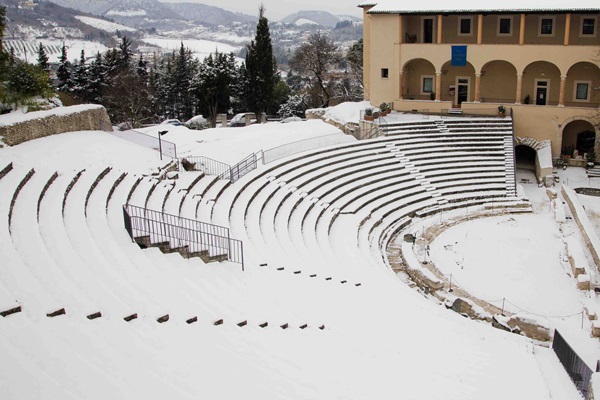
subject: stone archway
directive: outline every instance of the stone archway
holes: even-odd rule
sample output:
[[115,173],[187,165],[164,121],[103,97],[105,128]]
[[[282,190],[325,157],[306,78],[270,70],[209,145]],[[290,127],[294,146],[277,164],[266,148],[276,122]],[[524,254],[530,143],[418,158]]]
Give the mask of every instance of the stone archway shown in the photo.
[[598,135],[594,126],[590,121],[583,119],[574,119],[563,125],[562,134],[561,156],[575,160],[579,159],[585,161],[589,158],[596,160],[600,160],[600,143]]
[[[529,137],[514,137],[515,154],[516,158],[520,156],[525,158],[520,159],[527,165],[533,157],[534,159],[535,173],[538,181],[547,184],[548,177],[552,177],[553,164],[552,161],[552,155],[551,140],[546,140],[541,142]],[[522,150],[522,153],[518,155],[517,150],[520,146]],[[515,159],[515,162],[518,167],[519,159]]]
[[476,84],[475,69],[471,63],[467,62],[466,66],[461,67],[453,66],[451,65],[451,61],[447,61],[442,67],[441,72],[441,91],[439,99],[443,101],[452,101],[454,106],[460,107],[460,105],[463,101],[468,102],[472,102],[475,100]]
[[486,63],[481,70],[481,79],[480,102],[512,103],[519,102],[520,98],[515,101],[515,97],[517,86],[517,70],[513,64],[507,61],[501,60],[496,60]]
[[430,61],[423,59],[414,59],[405,63],[402,72],[401,98],[409,100],[433,100],[432,96],[434,96],[435,86],[435,80],[436,72],[435,67]]
[[527,65],[523,72],[522,89],[522,97],[530,99],[530,104],[539,105],[558,105],[560,92],[561,80],[561,71],[555,64],[545,61],[537,61]]

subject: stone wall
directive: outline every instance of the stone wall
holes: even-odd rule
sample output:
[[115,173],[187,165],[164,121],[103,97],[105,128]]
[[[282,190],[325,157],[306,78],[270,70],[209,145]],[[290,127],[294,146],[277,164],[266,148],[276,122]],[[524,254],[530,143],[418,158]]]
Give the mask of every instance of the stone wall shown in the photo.
[[9,124],[0,124],[0,136],[4,137],[3,140],[7,145],[13,146],[31,140],[53,135],[67,132],[91,130],[99,130],[112,132],[112,124],[104,107],[95,105],[81,106],[63,107],[48,111],[35,112],[24,114],[22,120],[12,122]]

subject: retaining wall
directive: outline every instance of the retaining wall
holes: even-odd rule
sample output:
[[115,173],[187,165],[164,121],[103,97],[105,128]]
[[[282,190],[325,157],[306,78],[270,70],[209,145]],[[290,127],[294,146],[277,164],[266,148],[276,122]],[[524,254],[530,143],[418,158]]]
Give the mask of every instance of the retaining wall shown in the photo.
[[52,110],[33,112],[17,116],[7,115],[6,119],[0,118],[0,136],[3,136],[3,142],[8,145],[13,146],[31,140],[53,135],[67,132],[91,130],[113,132],[112,125],[105,108],[99,105],[79,105],[68,107],[60,107]]

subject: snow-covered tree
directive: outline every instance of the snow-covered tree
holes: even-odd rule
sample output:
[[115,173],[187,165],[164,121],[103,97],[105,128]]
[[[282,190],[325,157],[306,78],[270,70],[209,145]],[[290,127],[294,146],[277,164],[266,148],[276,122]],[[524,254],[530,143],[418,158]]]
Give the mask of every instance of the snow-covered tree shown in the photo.
[[48,73],[50,72],[50,68],[49,59],[42,43],[40,42],[38,47],[37,54],[37,60],[38,64],[42,69]]
[[232,53],[227,54],[216,52],[203,59],[205,60],[200,64],[198,73],[195,77],[193,83],[193,91],[196,97],[199,112],[210,120],[214,126],[217,114],[227,113],[231,106],[232,88],[236,75],[235,55]]
[[68,59],[66,47],[64,42],[61,49],[61,55],[59,59],[59,65],[57,70],[57,74],[58,84],[57,83],[58,90],[65,93],[70,91],[72,85],[71,78],[71,64]]
[[74,67],[72,72],[71,79],[70,91],[78,98],[85,103],[87,99],[88,84],[89,84],[88,68],[86,64],[85,52],[82,48],[80,55],[80,60]]
[[[327,107],[331,98],[334,96],[333,87],[334,83],[331,79],[331,73],[340,60],[340,54],[337,47],[330,38],[320,32],[316,32],[309,37],[307,42],[303,44],[295,51],[294,55],[290,61],[290,68],[299,74],[309,79],[310,84],[306,88],[313,99],[310,106],[323,107]],[[318,104],[314,103],[318,100]]]
[[294,94],[296,95],[289,96],[286,102],[282,104],[279,110],[278,114],[285,118],[292,116],[303,117],[307,107],[305,96],[302,94]]
[[275,85],[279,80],[276,61],[273,55],[273,51],[268,24],[268,19],[264,16],[265,8],[261,5],[259,12],[259,19],[257,25],[255,38],[247,48],[247,52],[245,64],[245,76],[243,77],[244,87],[244,99],[247,107],[258,116],[265,112],[274,102]]

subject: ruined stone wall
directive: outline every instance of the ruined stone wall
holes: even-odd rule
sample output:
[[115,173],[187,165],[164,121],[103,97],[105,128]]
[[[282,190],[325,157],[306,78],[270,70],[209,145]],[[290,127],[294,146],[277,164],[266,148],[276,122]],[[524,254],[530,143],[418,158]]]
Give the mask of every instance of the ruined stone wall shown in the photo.
[[99,130],[112,132],[112,124],[104,107],[97,105],[62,107],[58,109],[47,111],[34,112],[23,115],[23,120],[0,125],[0,134],[3,138],[3,142],[8,145],[13,146],[31,140],[53,135],[67,132],[91,130]]

